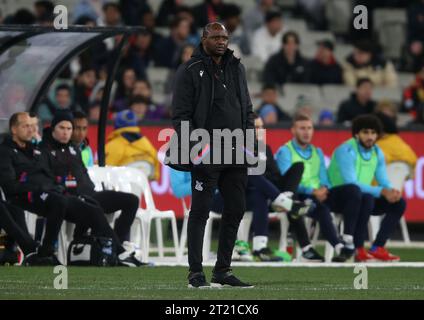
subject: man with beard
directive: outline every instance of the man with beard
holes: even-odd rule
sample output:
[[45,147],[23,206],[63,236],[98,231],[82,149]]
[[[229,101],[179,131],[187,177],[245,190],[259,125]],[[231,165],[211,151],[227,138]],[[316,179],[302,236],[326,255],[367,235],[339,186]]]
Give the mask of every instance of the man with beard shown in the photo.
[[[406,208],[406,203],[399,190],[393,189],[387,176],[384,154],[376,144],[378,138],[382,131],[381,121],[373,115],[363,115],[354,119],[352,126],[352,138],[342,144],[334,151],[329,168],[329,177],[333,187],[339,187],[348,184],[353,184],[359,187],[362,193],[361,207],[355,230],[354,240],[356,251],[356,261],[365,262],[374,260],[387,261],[399,261],[400,257],[390,254],[384,247],[387,241],[394,231]],[[367,252],[364,248],[364,243],[367,230],[367,226],[370,215],[385,215],[371,249]],[[372,185],[375,179],[378,185]]]

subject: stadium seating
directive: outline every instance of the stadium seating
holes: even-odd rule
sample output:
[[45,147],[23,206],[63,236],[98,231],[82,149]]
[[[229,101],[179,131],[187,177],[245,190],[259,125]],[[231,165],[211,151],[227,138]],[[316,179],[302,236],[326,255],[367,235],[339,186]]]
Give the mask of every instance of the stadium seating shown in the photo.
[[351,21],[353,13],[352,2],[351,0],[325,0],[325,10],[329,25],[329,29],[336,34],[345,34],[349,31],[350,25],[349,25]]

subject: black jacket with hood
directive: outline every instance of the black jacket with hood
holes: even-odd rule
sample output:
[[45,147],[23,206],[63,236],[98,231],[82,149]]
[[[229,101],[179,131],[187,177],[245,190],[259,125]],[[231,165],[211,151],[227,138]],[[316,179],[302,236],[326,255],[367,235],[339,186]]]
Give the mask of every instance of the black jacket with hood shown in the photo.
[[[175,84],[172,105],[172,122],[178,136],[181,132],[181,121],[189,121],[189,133],[198,128],[206,129],[212,115],[213,109],[215,86],[212,58],[206,54],[200,44],[193,54],[190,60],[180,66],[177,71],[175,77]],[[224,72],[233,77],[241,107],[241,111],[242,127],[243,131],[254,128],[254,118],[252,108],[252,104],[249,93],[247,83],[244,67],[238,58],[234,57],[232,50],[227,49],[223,58],[227,63]],[[177,170],[190,171],[192,164],[174,164],[167,164]],[[181,144],[171,138],[171,144],[177,143],[180,154],[189,151],[181,148]],[[194,143],[189,143],[191,148]]]
[[49,127],[44,129],[43,134],[43,140],[40,145],[41,150],[49,156],[53,173],[57,182],[62,184],[65,188],[66,184],[66,180],[72,177],[77,181],[75,187],[70,187],[66,188],[66,191],[74,195],[80,195],[91,196],[95,191],[95,187],[88,174],[88,172],[82,160],[81,153],[78,147],[71,142],[63,144],[55,140],[52,136],[51,128]]

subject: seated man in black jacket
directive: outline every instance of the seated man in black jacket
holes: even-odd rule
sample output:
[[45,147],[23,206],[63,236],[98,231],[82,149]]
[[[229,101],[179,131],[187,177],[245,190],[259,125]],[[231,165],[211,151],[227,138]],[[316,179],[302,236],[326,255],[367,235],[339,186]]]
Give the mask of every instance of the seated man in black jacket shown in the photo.
[[[128,242],[130,230],[139,206],[139,198],[133,194],[109,190],[96,192],[94,184],[91,180],[82,159],[81,153],[78,147],[73,144],[71,140],[73,128],[73,117],[72,113],[64,111],[56,114],[52,121],[51,126],[44,130],[43,139],[40,148],[47,153],[51,160],[53,173],[57,181],[59,181],[65,186],[68,193],[77,196],[81,196],[93,203],[102,208],[105,213],[111,214],[117,211],[122,211],[119,217],[115,222],[115,231],[121,243]],[[81,225],[77,225],[76,231],[76,235],[80,235],[85,232],[85,228]]]
[[82,225],[92,229],[94,235],[112,238],[116,242],[120,265],[135,266],[140,265],[139,261],[135,259],[134,254],[125,251],[116,235],[110,227],[100,207],[96,206],[74,196],[65,195],[65,187],[57,182],[51,170],[50,158],[46,154],[30,143],[32,136],[32,131],[29,113],[23,112],[13,114],[8,124],[11,134],[0,146],[0,185],[4,190],[7,200],[19,207],[46,218],[46,229],[42,245],[37,249],[37,253],[26,257],[24,264],[29,265],[43,264],[56,265],[60,264],[54,253],[54,244],[58,236],[63,220]]
[[[3,229],[7,235],[5,241],[5,248],[0,258],[0,265],[5,265],[7,264],[12,265],[16,264],[20,265],[22,262],[24,257],[28,257],[36,253],[38,245],[31,237],[26,226],[25,215],[23,210],[4,201],[0,200],[0,229]],[[45,259],[38,259],[38,264],[48,263],[48,258],[46,262]],[[21,255],[16,245],[17,242],[23,254]]]

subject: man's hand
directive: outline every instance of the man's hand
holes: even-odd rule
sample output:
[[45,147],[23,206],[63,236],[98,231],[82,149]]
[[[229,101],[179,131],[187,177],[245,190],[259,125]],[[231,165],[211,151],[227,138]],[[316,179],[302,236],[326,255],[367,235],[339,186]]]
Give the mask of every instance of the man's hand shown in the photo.
[[328,189],[325,187],[323,186],[318,189],[314,189],[312,193],[315,198],[320,202],[324,202],[327,199],[328,195]]
[[382,196],[390,203],[394,203],[399,201],[401,197],[401,193],[397,190],[393,189],[383,189],[381,193]]

